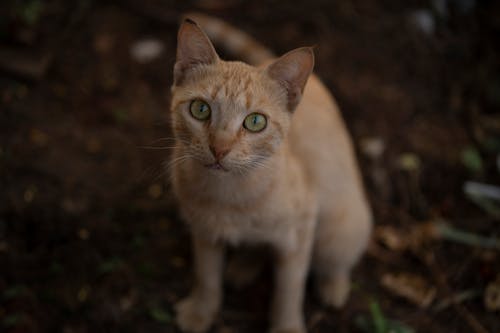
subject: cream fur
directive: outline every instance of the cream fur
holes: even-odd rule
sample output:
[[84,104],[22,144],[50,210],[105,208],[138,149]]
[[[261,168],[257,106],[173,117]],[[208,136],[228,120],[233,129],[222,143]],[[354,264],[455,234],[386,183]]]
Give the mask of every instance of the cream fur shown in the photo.
[[[312,52],[299,49],[292,57],[295,63],[291,65],[283,62],[283,58],[270,62],[269,66],[254,67],[240,62],[226,62],[219,59],[197,63],[197,54],[190,54],[190,61],[183,64],[178,51],[176,84],[172,88],[172,121],[176,144],[171,170],[172,183],[183,218],[188,224],[192,233],[195,274],[195,285],[190,295],[177,305],[177,324],[185,332],[206,332],[211,325],[222,302],[222,275],[224,244],[270,244],[275,252],[275,287],[271,317],[271,333],[306,332],[302,312],[305,279],[311,264],[317,278],[319,294],[326,304],[338,307],[345,303],[349,291],[350,271],[366,247],[371,229],[371,213],[364,194],[350,139],[333,98],[315,75],[309,77],[300,102],[294,111],[289,110],[290,91],[280,79],[270,74],[270,67],[281,61],[280,66],[295,66],[292,70],[300,72],[294,82],[300,97],[301,88],[300,75],[307,77],[312,66]],[[268,125],[261,133],[251,133],[242,127],[243,120],[250,112],[260,112],[267,117]],[[193,23],[184,23],[181,28],[179,49],[193,37],[197,42],[197,50],[204,49],[203,34]],[[192,117],[188,111],[192,99],[202,99],[210,104],[212,111],[210,120],[203,122]],[[222,147],[229,151],[220,162],[227,171],[210,169],[205,166],[216,161],[209,147]]]

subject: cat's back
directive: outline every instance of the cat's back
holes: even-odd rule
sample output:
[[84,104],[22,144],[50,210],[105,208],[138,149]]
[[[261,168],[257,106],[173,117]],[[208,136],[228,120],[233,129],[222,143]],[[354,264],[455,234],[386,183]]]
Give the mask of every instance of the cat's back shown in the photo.
[[313,185],[320,191],[319,197],[336,193],[343,190],[362,193],[361,185],[358,167],[356,162],[352,143],[336,102],[327,89],[316,75],[312,75],[309,79],[304,91],[303,97],[294,114],[290,134],[291,149],[303,164]]

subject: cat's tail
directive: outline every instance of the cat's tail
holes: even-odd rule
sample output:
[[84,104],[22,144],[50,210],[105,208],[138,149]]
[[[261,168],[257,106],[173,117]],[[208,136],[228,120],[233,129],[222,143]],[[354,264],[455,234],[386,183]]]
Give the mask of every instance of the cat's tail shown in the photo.
[[207,34],[211,40],[215,44],[221,47],[233,56],[246,62],[252,65],[259,65],[267,60],[275,57],[275,55],[267,48],[249,35],[225,22],[217,18],[196,12],[191,12],[184,15],[183,18],[188,18],[196,22]]

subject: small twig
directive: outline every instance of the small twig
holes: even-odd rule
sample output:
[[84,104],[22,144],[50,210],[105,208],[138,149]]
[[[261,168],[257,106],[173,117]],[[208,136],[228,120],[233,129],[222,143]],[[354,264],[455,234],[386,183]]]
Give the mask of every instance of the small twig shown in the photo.
[[490,215],[498,220],[500,217],[500,187],[493,185],[480,183],[472,181],[468,181],[464,183],[463,188],[464,192],[468,199],[472,201]]
[[465,301],[481,296],[482,293],[481,290],[475,289],[469,289],[471,290],[466,290],[445,299],[441,301],[436,305],[432,308],[434,312],[438,312],[442,311],[446,309],[454,304],[459,304]]
[[449,295],[448,298],[452,300],[452,305],[455,310],[459,315],[463,317],[472,330],[476,333],[489,333],[489,332],[465,306],[461,304],[455,299],[453,299],[453,294],[447,282],[447,279],[440,269],[437,263],[435,258],[434,253],[429,252],[419,256],[428,267],[433,274],[435,278],[436,282],[445,293]]
[[[447,279],[445,275],[441,270],[435,259],[434,253],[421,253],[420,248],[410,247],[415,256],[419,258],[428,268],[433,274],[437,284],[452,302],[451,304],[455,310],[465,321],[474,333],[490,333],[465,306],[459,303],[459,299],[453,297],[453,293],[447,282]],[[448,239],[453,239],[463,243],[477,245],[486,244],[490,247],[494,244],[498,244],[498,240],[492,242],[491,239],[475,235],[471,238],[469,233],[464,238],[464,233],[450,227],[440,227],[440,230],[434,225],[432,229],[434,229],[432,233],[438,238],[441,232],[441,237],[445,238],[442,235],[447,235]],[[405,211],[396,207],[392,207],[401,219],[405,220],[416,226],[419,222]]]
[[368,247],[367,254],[372,257],[382,262],[389,264],[393,264],[396,262],[400,260],[400,256],[396,255],[394,251],[389,251],[379,245],[374,241],[371,241]]
[[493,237],[486,237],[464,231],[451,226],[445,223],[435,223],[434,226],[438,237],[448,240],[468,245],[477,246],[485,248],[496,249],[500,250],[500,239]]

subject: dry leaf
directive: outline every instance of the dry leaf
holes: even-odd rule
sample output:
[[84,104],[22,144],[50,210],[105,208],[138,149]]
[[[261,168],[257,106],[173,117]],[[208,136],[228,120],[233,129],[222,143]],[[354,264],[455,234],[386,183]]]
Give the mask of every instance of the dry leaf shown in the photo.
[[376,228],[375,233],[376,238],[385,246],[389,249],[394,250],[400,251],[405,249],[408,247],[408,243],[407,238],[403,237],[401,232],[395,228],[390,226],[380,226]]
[[89,236],[90,236],[90,232],[85,228],[82,228],[78,230],[78,235],[81,240],[88,240]]
[[181,268],[186,266],[186,262],[184,258],[176,256],[174,257],[172,257],[170,261],[172,265],[178,268]]
[[420,159],[419,156],[413,153],[404,153],[399,156],[397,163],[398,167],[402,170],[403,170],[411,172],[417,171],[420,169],[421,165],[422,164]]
[[102,146],[99,140],[95,138],[89,138],[86,143],[86,148],[87,152],[92,153],[97,153],[101,151],[102,150]]
[[30,138],[31,142],[40,147],[43,147],[47,145],[49,137],[48,136],[46,133],[38,129],[32,129],[30,132]]
[[400,296],[417,305],[423,308],[428,307],[434,299],[436,294],[436,288],[430,285],[427,280],[426,280],[420,276],[408,273],[392,274],[388,273],[382,276],[381,283],[384,287],[396,295]]
[[380,158],[384,152],[386,148],[383,139],[382,139],[378,137],[369,137],[371,138],[366,138],[362,140],[360,144],[362,152],[367,156],[374,159]]
[[156,199],[160,198],[163,193],[163,189],[161,185],[162,184],[152,184],[148,189],[148,193],[151,198]]
[[31,203],[34,199],[38,191],[38,189],[36,186],[32,185],[30,185],[25,191],[23,195],[23,197],[26,203]]
[[387,248],[394,251],[403,251],[409,249],[418,249],[425,243],[438,238],[436,227],[434,222],[427,223],[420,223],[406,229],[400,229],[389,226],[382,226],[376,227],[375,234],[376,239]]
[[94,39],[94,48],[97,52],[98,53],[102,55],[109,54],[112,50],[114,48],[115,42],[115,37],[110,34],[105,33],[97,35]]
[[498,275],[496,279],[490,283],[488,285],[485,291],[484,297],[484,301],[486,309],[489,311],[499,311],[500,309],[500,275]]
[[88,298],[90,291],[90,286],[86,285],[82,287],[81,287],[77,294],[77,297],[78,301],[83,302],[85,302]]
[[120,309],[123,311],[128,311],[135,305],[136,301],[136,297],[134,293],[129,293],[131,294],[126,295],[121,298],[120,299]]

